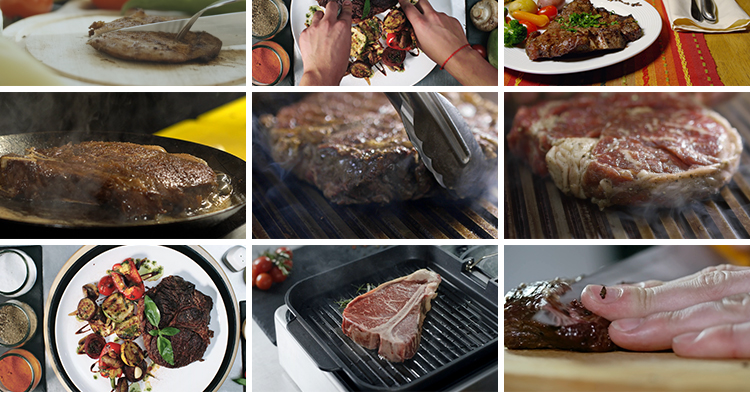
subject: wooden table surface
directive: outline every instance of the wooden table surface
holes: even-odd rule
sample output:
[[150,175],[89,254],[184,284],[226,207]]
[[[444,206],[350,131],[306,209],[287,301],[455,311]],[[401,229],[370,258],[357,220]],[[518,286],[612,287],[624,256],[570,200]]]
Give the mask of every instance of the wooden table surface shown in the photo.
[[[750,32],[746,31],[739,33],[709,34],[704,35],[706,42],[713,57],[716,62],[718,74],[725,85],[738,85],[745,86],[750,85],[750,48]],[[750,0],[736,0],[738,4],[750,15]]]

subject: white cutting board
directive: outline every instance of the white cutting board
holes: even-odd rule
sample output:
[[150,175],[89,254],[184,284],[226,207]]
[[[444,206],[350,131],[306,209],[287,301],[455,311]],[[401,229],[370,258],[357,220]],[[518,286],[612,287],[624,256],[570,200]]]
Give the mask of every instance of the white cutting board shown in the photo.
[[88,36],[88,27],[95,21],[109,22],[120,17],[118,13],[99,10],[83,10],[79,12],[56,12],[26,19],[9,26],[3,33],[6,37],[11,37],[20,45],[24,46],[32,56],[57,72],[64,77],[84,83],[108,85],[237,85],[246,83],[246,53],[244,45],[222,50],[216,58],[206,63],[189,62],[182,64],[162,64],[121,60],[99,52],[87,44]]

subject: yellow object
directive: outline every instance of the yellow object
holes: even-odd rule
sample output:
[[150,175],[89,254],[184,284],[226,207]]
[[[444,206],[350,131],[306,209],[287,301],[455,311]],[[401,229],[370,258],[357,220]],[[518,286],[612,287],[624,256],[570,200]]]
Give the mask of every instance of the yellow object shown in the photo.
[[720,246],[711,246],[713,249],[729,261],[729,263],[736,265],[746,266],[750,266],[750,246]]
[[246,125],[246,98],[241,98],[201,115],[196,119],[185,120],[160,131],[155,135],[189,141],[225,151],[246,161],[246,138],[247,134]]

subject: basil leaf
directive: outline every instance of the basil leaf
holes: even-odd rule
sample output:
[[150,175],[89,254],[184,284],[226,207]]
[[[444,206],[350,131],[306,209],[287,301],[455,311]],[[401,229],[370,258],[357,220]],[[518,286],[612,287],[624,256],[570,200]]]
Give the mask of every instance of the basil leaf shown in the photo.
[[157,336],[159,334],[159,330],[157,329],[152,329],[152,330],[148,332],[151,336]]
[[365,18],[369,15],[371,7],[370,0],[365,0],[363,8],[362,17],[362,19],[367,19]]
[[172,345],[170,340],[162,336],[158,336],[157,343],[160,354],[165,361],[170,365],[174,365],[174,357]]
[[243,386],[246,386],[246,379],[244,378],[237,378],[232,380],[239,384]]
[[162,329],[159,331],[161,335],[168,336],[173,336],[179,333],[180,331],[179,329],[171,327],[167,327],[167,328]]
[[158,308],[151,298],[149,296],[145,296],[144,299],[145,310],[145,314],[148,320],[153,326],[158,327],[160,320],[160,313]]

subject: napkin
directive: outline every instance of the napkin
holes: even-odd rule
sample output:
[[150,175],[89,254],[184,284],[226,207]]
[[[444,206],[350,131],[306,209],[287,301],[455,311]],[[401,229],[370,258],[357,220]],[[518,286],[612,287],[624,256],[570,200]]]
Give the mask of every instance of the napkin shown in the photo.
[[[720,33],[740,31],[746,30],[750,23],[750,16],[733,0],[714,0],[717,6],[717,10],[716,14],[718,19],[716,23],[711,23],[705,21],[698,22],[691,17],[691,0],[664,0],[664,4],[673,30],[680,31],[690,31],[706,33]],[[701,0],[696,0],[699,5]]]

